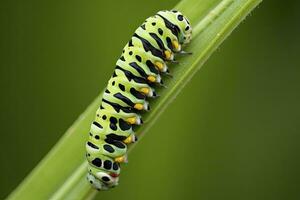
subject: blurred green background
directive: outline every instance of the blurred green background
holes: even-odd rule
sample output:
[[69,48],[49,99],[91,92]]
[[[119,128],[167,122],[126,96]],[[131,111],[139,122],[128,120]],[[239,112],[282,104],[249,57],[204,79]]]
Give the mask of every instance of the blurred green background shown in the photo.
[[[274,0],[263,2],[234,32],[198,73],[131,153],[129,164],[124,167],[119,188],[99,194],[96,199],[250,199],[300,199],[300,166],[299,157],[300,101],[299,14],[300,2]],[[1,156],[0,199],[8,195],[43,157],[52,147],[64,132],[105,86],[121,50],[137,26],[147,17],[161,9],[170,9],[176,4],[177,0],[155,1],[148,0],[142,2],[137,0],[119,1],[11,1],[5,0],[0,2],[0,80],[1,90],[0,107],[1,133],[0,152]]]

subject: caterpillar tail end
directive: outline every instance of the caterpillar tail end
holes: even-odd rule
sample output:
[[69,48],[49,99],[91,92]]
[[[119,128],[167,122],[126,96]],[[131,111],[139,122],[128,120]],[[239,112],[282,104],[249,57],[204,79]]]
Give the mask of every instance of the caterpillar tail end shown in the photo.
[[92,187],[99,191],[102,191],[107,190],[114,187],[118,185],[119,178],[117,177],[119,176],[113,176],[107,173],[102,171],[97,171],[99,172],[95,172],[95,174],[91,173],[88,173],[86,179],[87,177],[88,182],[92,185]]

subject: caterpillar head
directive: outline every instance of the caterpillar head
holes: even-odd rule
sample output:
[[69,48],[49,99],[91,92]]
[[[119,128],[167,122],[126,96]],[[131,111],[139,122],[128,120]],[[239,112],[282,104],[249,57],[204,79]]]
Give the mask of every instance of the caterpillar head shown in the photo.
[[178,37],[179,43],[184,44],[186,44],[190,42],[192,38],[192,29],[191,25],[189,21],[181,12],[174,10],[169,11],[165,10],[167,11],[161,11],[157,13],[170,21],[172,23],[177,26],[180,30]]
[[89,172],[87,176],[87,179],[94,188],[98,190],[107,190],[118,185],[119,177],[118,179],[118,174],[110,173],[104,171],[93,167],[89,167]]
[[177,20],[177,24],[178,24],[180,29],[183,34],[182,35],[181,41],[184,45],[185,44],[189,43],[192,37],[192,28],[189,21],[181,12],[174,10],[170,11],[175,15],[175,19]]

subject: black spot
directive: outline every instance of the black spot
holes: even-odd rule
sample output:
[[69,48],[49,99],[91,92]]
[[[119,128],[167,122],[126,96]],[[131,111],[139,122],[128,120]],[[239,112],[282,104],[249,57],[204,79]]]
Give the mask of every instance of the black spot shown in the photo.
[[131,127],[131,125],[129,124],[121,118],[119,120],[119,125],[121,130],[124,131],[129,130]]
[[121,84],[119,84],[119,88],[123,91],[125,91],[125,86]]
[[157,24],[154,22],[151,24],[154,26]]
[[113,145],[114,145],[119,148],[122,149],[124,149],[126,147],[122,142],[118,141],[114,141]]
[[115,81],[113,81],[112,83],[113,87],[115,85]]
[[102,117],[103,120],[106,120],[107,118],[106,114],[105,116],[104,114]]
[[100,104],[100,109],[104,109],[105,108],[101,105]]
[[172,11],[173,13],[177,13],[179,11],[173,10]]
[[117,123],[117,119],[114,117],[110,117],[110,122],[116,124]]
[[[112,138],[106,138],[104,141],[117,147],[121,149],[124,149],[126,147],[125,144],[120,141],[111,139]],[[125,137],[124,137],[125,139],[127,138]]]
[[110,128],[115,131],[117,130],[117,128],[116,124],[110,123]]
[[93,181],[90,181],[90,184],[93,184]]
[[101,136],[97,135],[96,134],[95,139],[99,140],[101,138],[99,137]]
[[104,146],[103,144],[103,147],[107,152],[112,153],[115,151],[110,145],[105,144]]
[[142,58],[138,55],[135,56],[138,61],[141,62],[142,60]]
[[110,181],[110,178],[106,176],[104,176],[103,175],[102,180],[106,182]]
[[122,53],[124,53],[126,51],[123,49]]
[[87,156],[90,157],[90,154],[88,152]]
[[92,136],[94,135],[90,132],[89,135]]
[[109,133],[111,134],[107,134],[106,137],[112,140],[122,141],[126,139],[126,136],[117,135],[113,133]]
[[92,164],[96,166],[97,167],[101,167],[102,163],[102,160],[99,158],[95,158],[92,162]]
[[115,162],[113,164],[113,168],[114,170],[118,170],[119,166],[119,164]]
[[179,21],[183,21],[183,16],[182,15],[178,15],[177,18]]
[[134,53],[131,51],[129,51],[129,55],[132,55]]
[[112,166],[112,162],[109,160],[105,160],[104,163],[104,168],[108,170],[110,170]]
[[117,75],[115,71],[114,70],[112,77],[117,77]]
[[107,88],[105,91],[105,93],[111,94],[110,93],[110,92]]
[[94,144],[90,142],[87,142],[87,145],[91,147],[91,148],[98,149],[100,148]]
[[188,26],[186,26],[185,30],[188,31],[190,27]]
[[98,122],[94,121],[93,124],[99,128],[102,129],[103,128]]
[[158,33],[161,35],[163,35],[163,30],[160,28],[158,28]]
[[145,30],[146,30],[145,25],[144,23],[142,26],[141,24],[141,28]]
[[122,57],[121,55],[120,60],[125,61],[125,59],[123,55]]

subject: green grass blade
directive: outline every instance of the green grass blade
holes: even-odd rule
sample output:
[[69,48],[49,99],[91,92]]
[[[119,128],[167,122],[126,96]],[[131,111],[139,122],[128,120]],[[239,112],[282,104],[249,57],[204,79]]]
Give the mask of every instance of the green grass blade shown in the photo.
[[[151,102],[152,111],[143,116],[146,122],[137,132],[139,139],[148,130],[168,105],[171,102],[175,99],[177,95],[202,65],[244,18],[259,4],[261,0],[183,0],[175,8],[185,14],[190,20],[194,28],[192,41],[185,50],[189,52],[193,52],[193,55],[179,58],[180,66],[170,66],[170,67],[175,78],[165,80],[168,89],[157,89],[161,97]],[[100,102],[100,94],[96,99],[70,128],[43,160],[36,167],[29,175],[8,198],[12,200],[23,199],[91,199],[96,193],[89,185],[85,179],[86,171],[86,164],[84,160],[84,145],[91,122],[94,118],[95,112]],[[131,151],[133,146],[130,146]]]

